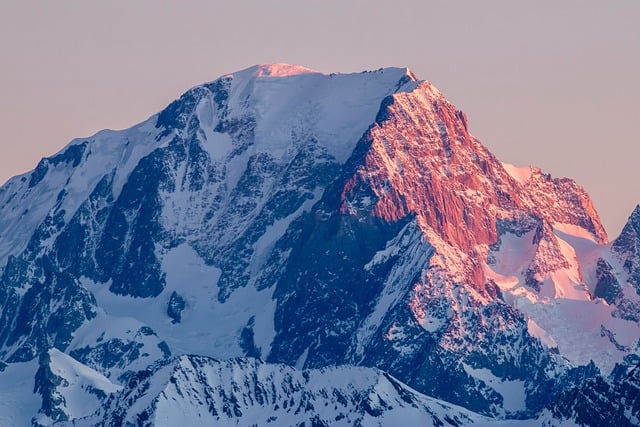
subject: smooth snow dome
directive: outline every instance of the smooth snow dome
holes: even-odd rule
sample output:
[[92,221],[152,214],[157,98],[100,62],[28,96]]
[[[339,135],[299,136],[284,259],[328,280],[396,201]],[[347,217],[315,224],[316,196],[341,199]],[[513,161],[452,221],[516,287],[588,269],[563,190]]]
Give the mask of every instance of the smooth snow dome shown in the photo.
[[300,65],[281,63],[275,63],[273,64],[265,64],[257,65],[248,69],[255,73],[259,77],[284,77],[294,75],[309,73],[317,73],[319,72]]
[[[407,68],[385,68],[370,72],[326,75],[301,66],[279,63],[255,66],[224,76],[232,78],[228,107],[238,118],[246,112],[246,106],[250,99],[250,113],[255,117],[257,126],[255,131],[256,149],[267,152],[280,159],[289,152],[292,136],[315,138],[342,164],[351,153],[356,143],[375,118],[383,98],[399,90],[413,90],[417,83]],[[211,148],[214,157],[219,158],[227,154],[224,148]],[[207,116],[203,114],[202,121],[207,124]],[[201,111],[210,113],[213,107]]]

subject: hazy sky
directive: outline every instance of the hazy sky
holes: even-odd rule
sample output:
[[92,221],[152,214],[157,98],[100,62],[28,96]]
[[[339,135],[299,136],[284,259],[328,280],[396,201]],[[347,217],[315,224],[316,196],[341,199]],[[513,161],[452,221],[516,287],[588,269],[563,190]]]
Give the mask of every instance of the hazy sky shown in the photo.
[[161,0],[59,1],[1,0],[0,5],[0,181],[33,168],[39,159],[60,150],[72,138],[90,135],[103,128],[124,129],[152,115],[190,87],[257,63],[286,62],[301,64],[325,72],[348,72],[390,66],[409,66],[419,78],[430,80],[453,102],[468,114],[471,131],[503,161],[521,165],[535,164],[555,176],[571,176],[589,191],[612,239],[640,199],[640,139],[635,131],[640,119],[640,1],[456,1],[366,1],[362,0],[286,1],[165,1]]

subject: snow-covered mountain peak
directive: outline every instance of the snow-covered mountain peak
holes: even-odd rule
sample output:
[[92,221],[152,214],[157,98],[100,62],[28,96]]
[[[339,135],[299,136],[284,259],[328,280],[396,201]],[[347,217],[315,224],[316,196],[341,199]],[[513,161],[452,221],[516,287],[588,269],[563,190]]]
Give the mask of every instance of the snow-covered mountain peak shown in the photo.
[[303,67],[286,64],[269,64],[255,66],[194,88],[185,94],[177,104],[173,104],[159,116],[158,125],[176,128],[171,118],[178,117],[182,123],[196,117],[211,150],[214,157],[222,159],[238,151],[230,145],[229,139],[220,138],[216,133],[231,134],[243,124],[245,133],[251,130],[245,137],[251,139],[253,151],[268,152],[276,158],[286,162],[296,150],[295,144],[312,141],[325,149],[341,164],[345,161],[366,129],[374,122],[382,99],[396,92],[413,90],[416,85],[415,76],[407,74],[409,70],[400,68],[386,68],[370,72],[326,75]]
[[[494,417],[533,417],[564,390],[587,377],[631,366],[639,355],[640,209],[635,211],[624,233],[611,247],[587,193],[571,179],[555,179],[536,168],[517,168],[502,163],[469,132],[466,116],[427,81],[419,81],[407,68],[386,68],[353,74],[324,74],[290,64],[257,65],[192,88],[158,114],[129,130],[107,131],[73,141],[59,153],[42,160],[32,172],[10,180],[0,191],[0,383],[28,370],[37,377],[42,404],[37,420],[46,423],[84,416],[96,404],[115,416],[152,414],[133,402],[180,414],[215,390],[223,412],[233,400],[225,386],[229,372],[263,372],[284,386],[276,404],[237,407],[244,414],[285,417],[302,402],[343,409],[327,415],[345,425],[356,406],[330,398],[331,390],[321,381],[316,398],[309,394],[310,378],[329,375],[326,366],[357,365],[380,368],[418,390]],[[375,417],[418,401],[384,372],[369,370],[367,385],[356,367],[333,370],[335,376],[358,378],[337,388],[347,390],[363,384],[368,394],[362,412]],[[179,392],[201,388],[190,400],[154,400],[158,393],[175,388],[170,376],[180,383]],[[205,358],[260,358],[268,362],[214,362]],[[33,407],[33,387],[20,394]],[[225,414],[232,423],[247,415]],[[203,416],[220,416],[203,407]]]
[[246,69],[229,75],[238,76],[248,74],[257,77],[285,77],[302,74],[315,73],[319,73],[319,72],[304,66],[285,63],[271,63],[269,64],[261,64],[255,65]]
[[[248,78],[288,77],[306,74],[318,74],[327,75],[319,71],[301,65],[285,63],[269,63],[254,65],[245,69],[224,75],[223,78],[231,77],[247,79]],[[384,74],[405,75],[413,81],[419,80],[415,75],[412,70],[407,67],[384,67],[373,71],[366,71],[362,73],[375,73]],[[347,74],[362,74],[360,73],[331,73],[332,76]]]
[[196,356],[183,356],[158,370],[141,374],[130,383],[131,387],[113,396],[102,411],[73,425],[88,426],[101,422],[107,425],[133,425],[142,418],[157,426],[184,424],[191,426],[280,425],[285,426],[381,426],[458,426],[490,423],[491,420],[456,406],[421,395],[386,373],[370,368],[333,368],[300,371],[288,366],[277,364],[266,364],[256,359],[234,359],[222,361]]

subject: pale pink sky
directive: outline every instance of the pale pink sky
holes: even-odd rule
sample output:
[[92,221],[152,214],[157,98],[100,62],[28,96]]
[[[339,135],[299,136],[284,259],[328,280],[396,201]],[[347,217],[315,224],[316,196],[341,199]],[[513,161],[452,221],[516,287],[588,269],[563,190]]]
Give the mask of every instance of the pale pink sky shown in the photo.
[[571,176],[589,191],[612,239],[640,199],[640,142],[635,129],[640,120],[640,0],[626,0],[611,2],[574,0],[525,2],[511,1],[336,1],[173,1],[152,0],[89,2],[85,0],[41,1],[0,1],[0,126],[1,130],[0,181],[33,168],[41,157],[55,153],[74,137],[88,136],[103,128],[124,129],[155,113],[191,86],[257,63],[278,62],[298,63],[324,72],[346,72],[390,66],[409,66],[419,78],[431,80],[450,100],[468,113],[471,131],[503,161],[521,165],[535,164],[555,176]]

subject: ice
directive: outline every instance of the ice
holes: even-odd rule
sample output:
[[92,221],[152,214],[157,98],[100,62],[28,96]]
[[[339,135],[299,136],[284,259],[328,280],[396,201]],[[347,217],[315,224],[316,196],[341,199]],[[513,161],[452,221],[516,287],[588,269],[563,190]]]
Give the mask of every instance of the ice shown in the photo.
[[524,381],[511,381],[501,379],[493,374],[490,370],[485,368],[477,369],[463,363],[464,370],[471,376],[483,382],[500,394],[503,398],[503,409],[510,412],[526,411],[526,397]]
[[[376,369],[356,367],[338,367],[301,371],[283,365],[267,364],[251,359],[246,359],[221,362],[199,358],[181,357],[171,365],[163,368],[154,375],[151,388],[127,403],[132,406],[123,414],[124,422],[135,422],[137,414],[151,407],[150,421],[157,427],[177,425],[204,426],[261,425],[300,425],[310,420],[337,427],[356,425],[368,426],[391,425],[416,426],[441,426],[444,420],[455,420],[455,425],[491,425],[492,420],[457,406],[423,395]],[[77,425],[86,425],[82,420]]]
[[595,236],[591,232],[580,226],[572,224],[562,223],[556,223],[552,224],[554,229],[560,237],[567,238],[575,238],[572,241],[572,246],[575,246],[579,239],[583,239],[591,242],[597,245],[597,240]]
[[[188,244],[182,244],[163,255],[162,268],[166,273],[166,286],[162,293],[153,299],[138,298],[116,295],[108,291],[108,285],[84,283],[95,295],[99,305],[111,319],[132,319],[126,322],[135,322],[130,329],[134,329],[138,324],[150,326],[169,346],[173,354],[198,354],[225,359],[244,355],[238,339],[242,330],[253,316],[255,320],[254,337],[256,345],[262,349],[264,355],[268,354],[275,333],[273,323],[275,303],[272,298],[273,289],[257,290],[252,285],[236,289],[223,304],[218,299],[219,290],[217,283],[220,276],[220,270],[206,264]],[[186,300],[186,306],[180,323],[174,324],[167,314],[167,305],[171,294],[175,291]]]
[[40,407],[42,402],[41,396],[33,392],[34,388],[34,377],[38,367],[38,359],[33,360],[25,363],[13,363],[0,372],[0,426],[26,426],[31,425],[31,419],[36,413]]
[[559,237],[557,240],[562,256],[569,262],[569,268],[562,268],[549,273],[549,277],[545,279],[541,288],[541,296],[547,295],[551,298],[558,298],[590,301],[591,296],[583,281],[575,249]]
[[77,418],[89,415],[99,408],[102,400],[96,392],[100,391],[107,395],[115,392],[123,388],[115,384],[99,373],[89,368],[67,355],[56,349],[51,349],[49,353],[51,361],[50,366],[53,374],[63,379],[56,389],[56,391],[63,399],[62,404],[64,412],[68,415],[70,419]]
[[[117,197],[128,177],[143,156],[147,155],[163,141],[156,142],[155,116],[125,131],[103,130],[92,137],[74,140],[57,154],[63,153],[72,146],[87,143],[80,162],[75,166],[66,162],[53,164],[47,160],[43,161],[48,165],[46,174],[36,186],[28,188],[33,172],[10,179],[0,193],[0,267],[4,267],[8,256],[22,251],[33,233],[48,214],[64,213],[64,221],[68,221],[90,194],[101,179],[113,173],[113,195]],[[56,235],[50,238],[51,244]],[[59,194],[65,195],[58,199]]]
[[535,246],[532,241],[534,231],[518,236],[507,232],[500,237],[502,243],[498,252],[492,254],[493,260],[491,264],[484,264],[486,277],[495,281],[502,291],[506,301],[529,317],[528,330],[549,347],[557,347],[562,355],[575,365],[583,365],[593,361],[607,375],[617,362],[621,362],[628,351],[636,346],[640,335],[640,326],[635,322],[613,317],[614,306],[610,306],[599,299],[593,299],[590,291],[584,283],[580,267],[593,265],[596,259],[606,253],[608,246],[595,244],[593,236],[580,227],[555,224],[554,230],[562,256],[569,262],[569,267],[556,269],[545,276],[539,293],[525,285],[525,273],[535,253]]
[[550,335],[543,329],[532,319],[528,319],[527,327],[529,334],[540,339],[542,343],[546,345],[549,349],[559,347],[551,335]]
[[[409,71],[402,68],[388,68],[368,73],[326,75],[306,69],[280,64],[266,66],[253,67],[228,76],[233,77],[229,103],[231,111],[247,114],[245,106],[247,99],[251,99],[250,114],[256,117],[255,150],[269,152],[277,158],[283,158],[289,150],[292,136],[302,133],[310,138],[314,138],[340,163],[344,163],[365,131],[374,121],[383,97],[403,89],[397,84]],[[408,82],[406,89],[414,88]],[[265,69],[272,70],[265,73]]]
[[502,165],[509,175],[522,185],[526,185],[530,178],[533,172],[532,167],[517,167],[511,164],[507,163],[502,163]]
[[319,72],[300,65],[284,63],[270,63],[268,64],[263,64],[255,65],[246,69],[233,74],[231,75],[239,75],[246,74],[258,77],[285,77],[303,74],[318,74]]

